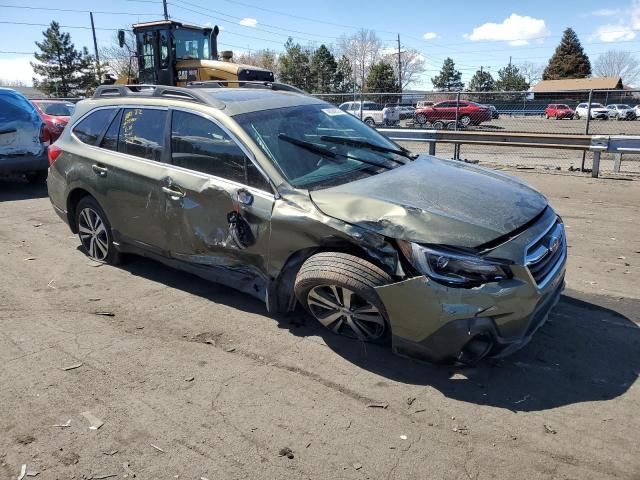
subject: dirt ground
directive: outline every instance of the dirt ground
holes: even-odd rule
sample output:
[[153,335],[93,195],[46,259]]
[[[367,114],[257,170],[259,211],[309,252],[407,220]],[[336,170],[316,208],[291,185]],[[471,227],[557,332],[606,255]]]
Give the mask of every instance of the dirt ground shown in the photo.
[[[454,370],[394,357],[387,348],[343,340],[326,332],[302,313],[273,317],[266,314],[263,305],[249,297],[137,257],[120,267],[96,266],[78,248],[78,241],[52,211],[44,189],[13,181],[0,182],[0,479],[18,479],[23,464],[40,479],[136,478],[141,479],[517,479],[640,479],[640,392],[637,379],[640,372],[640,235],[640,182],[514,171],[544,193],[566,221],[569,242],[568,291],[528,347],[502,361],[486,362],[473,369]],[[105,424],[95,431],[82,412],[89,412]]]

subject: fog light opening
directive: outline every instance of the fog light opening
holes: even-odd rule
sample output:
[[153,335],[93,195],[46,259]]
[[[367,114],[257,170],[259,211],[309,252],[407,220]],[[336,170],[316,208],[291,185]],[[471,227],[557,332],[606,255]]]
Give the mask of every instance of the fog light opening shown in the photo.
[[475,364],[488,355],[493,347],[493,340],[489,337],[485,335],[477,335],[468,342],[466,344],[461,351],[458,359],[461,363],[469,365]]

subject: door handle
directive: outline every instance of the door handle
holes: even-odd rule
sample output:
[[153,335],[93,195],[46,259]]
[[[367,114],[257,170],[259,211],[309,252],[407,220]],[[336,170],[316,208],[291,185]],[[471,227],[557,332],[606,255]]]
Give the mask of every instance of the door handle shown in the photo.
[[92,166],[92,170],[99,176],[106,176],[108,171],[109,170],[105,167],[100,166],[100,165],[95,164],[93,165]]
[[172,200],[177,200],[181,198],[185,197],[185,193],[179,190],[169,187],[162,187],[162,191],[168,195],[169,195]]

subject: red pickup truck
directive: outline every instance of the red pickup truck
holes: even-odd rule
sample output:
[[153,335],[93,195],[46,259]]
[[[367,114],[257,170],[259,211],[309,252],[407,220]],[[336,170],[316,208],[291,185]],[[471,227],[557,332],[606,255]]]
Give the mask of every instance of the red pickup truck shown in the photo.
[[444,101],[431,106],[417,109],[415,115],[415,119],[418,124],[433,123],[436,121],[455,121],[456,117],[456,109],[459,124],[463,126],[478,125],[483,122],[491,121],[492,117],[492,113],[489,107],[468,101],[462,101],[457,102],[455,101]]

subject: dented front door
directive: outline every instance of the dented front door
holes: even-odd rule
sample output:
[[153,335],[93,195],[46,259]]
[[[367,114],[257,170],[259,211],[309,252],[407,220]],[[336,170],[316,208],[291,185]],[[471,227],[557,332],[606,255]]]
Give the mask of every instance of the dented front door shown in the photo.
[[172,166],[163,186],[167,201],[168,243],[172,258],[201,267],[222,267],[230,272],[239,273],[249,281],[252,276],[264,277],[266,272],[270,221],[274,200],[274,194],[248,185],[247,165],[253,165],[247,155],[225,129],[207,119],[190,113],[174,111],[172,121]]

